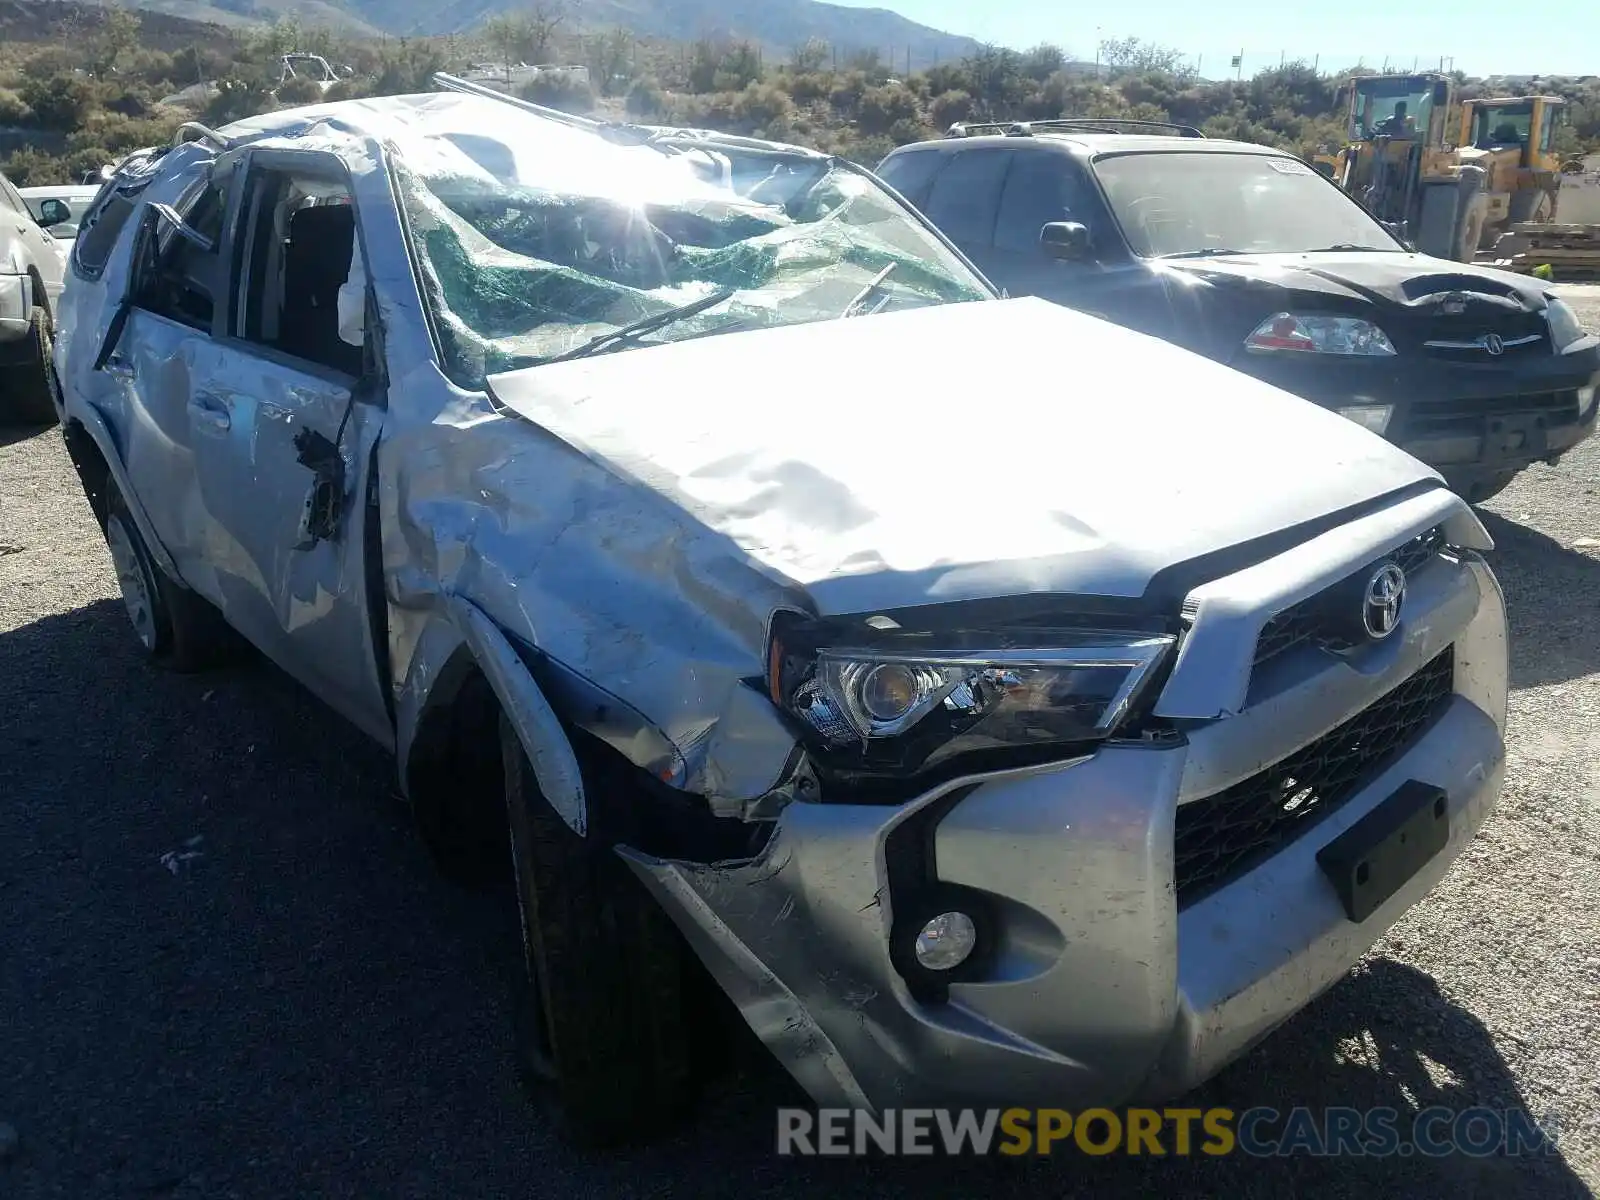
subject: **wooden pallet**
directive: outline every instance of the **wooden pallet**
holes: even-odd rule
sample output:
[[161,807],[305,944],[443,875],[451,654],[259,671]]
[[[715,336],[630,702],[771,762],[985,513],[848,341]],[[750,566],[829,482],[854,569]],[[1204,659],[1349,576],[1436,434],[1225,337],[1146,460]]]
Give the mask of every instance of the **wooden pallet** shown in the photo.
[[1531,250],[1525,253],[1506,258],[1483,257],[1478,260],[1478,264],[1522,274],[1532,274],[1537,267],[1549,265],[1555,282],[1585,282],[1600,281],[1600,251],[1579,252]]
[[1600,224],[1579,224],[1520,222],[1510,226],[1511,232],[1526,235],[1540,242],[1600,242]]

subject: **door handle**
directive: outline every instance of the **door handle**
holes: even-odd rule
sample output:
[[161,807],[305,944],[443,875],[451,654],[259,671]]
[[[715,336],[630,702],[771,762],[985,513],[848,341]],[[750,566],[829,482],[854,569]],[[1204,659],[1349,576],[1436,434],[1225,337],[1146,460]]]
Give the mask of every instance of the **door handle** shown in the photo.
[[134,376],[134,369],[131,362],[121,356],[115,355],[107,359],[102,369],[107,374],[118,379],[131,380]]
[[193,418],[203,426],[218,432],[227,431],[231,425],[231,416],[225,403],[216,395],[206,392],[196,392],[191,397],[187,407]]

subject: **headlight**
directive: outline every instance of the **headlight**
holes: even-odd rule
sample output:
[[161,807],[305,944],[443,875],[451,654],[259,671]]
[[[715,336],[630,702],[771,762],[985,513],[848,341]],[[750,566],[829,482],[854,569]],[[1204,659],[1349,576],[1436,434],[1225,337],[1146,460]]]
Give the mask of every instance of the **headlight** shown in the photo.
[[1394,356],[1396,351],[1384,332],[1369,321],[1347,317],[1294,314],[1284,312],[1275,314],[1264,321],[1244,340],[1246,349],[1258,352],[1281,352],[1360,356]]
[[1357,405],[1339,408],[1338,413],[1355,423],[1381,436],[1385,433],[1393,413],[1393,405]]
[[907,771],[976,750],[1037,749],[1103,739],[1115,731],[1134,706],[1175,640],[1167,635],[1075,631],[1048,638],[1045,648],[1007,646],[1005,637],[947,636],[945,648],[922,648],[930,635],[903,638],[867,648],[828,647],[796,654],[775,643],[771,662],[784,664],[772,686],[774,698],[813,731],[826,751],[855,747],[865,756]]
[[1586,332],[1573,309],[1563,300],[1553,297],[1548,300],[1546,315],[1553,348],[1558,353],[1587,336]]

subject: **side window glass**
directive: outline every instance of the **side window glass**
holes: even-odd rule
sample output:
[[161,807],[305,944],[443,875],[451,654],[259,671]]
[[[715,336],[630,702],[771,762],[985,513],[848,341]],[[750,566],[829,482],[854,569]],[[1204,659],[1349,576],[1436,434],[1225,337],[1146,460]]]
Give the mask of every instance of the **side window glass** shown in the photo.
[[207,185],[180,215],[193,228],[212,242],[209,250],[180,235],[169,225],[163,226],[157,235],[154,259],[141,273],[138,288],[138,302],[143,308],[205,332],[211,331],[217,297],[222,288],[221,254],[220,247],[227,204],[226,193],[217,185]]
[[243,304],[238,334],[242,340],[357,377],[364,367],[366,278],[360,256],[355,209],[346,182],[268,170],[255,176],[250,232],[243,263]]
[[963,248],[986,248],[992,245],[1002,185],[1012,156],[1011,150],[972,150],[951,154],[949,162],[934,180],[925,208],[927,215],[953,241]]
[[997,249],[1020,254],[1040,255],[1040,231],[1049,222],[1068,220],[1089,221],[1085,201],[1086,193],[1077,168],[1062,155],[1051,151],[1014,152],[1002,192],[994,241]]
[[102,195],[92,202],[84,217],[73,246],[72,259],[74,270],[80,277],[90,280],[97,279],[103,272],[107,262],[136,207],[136,197],[113,191],[108,195]]
[[949,156],[935,151],[920,151],[901,154],[884,163],[878,173],[880,177],[914,205],[922,207],[926,201],[931,182]]

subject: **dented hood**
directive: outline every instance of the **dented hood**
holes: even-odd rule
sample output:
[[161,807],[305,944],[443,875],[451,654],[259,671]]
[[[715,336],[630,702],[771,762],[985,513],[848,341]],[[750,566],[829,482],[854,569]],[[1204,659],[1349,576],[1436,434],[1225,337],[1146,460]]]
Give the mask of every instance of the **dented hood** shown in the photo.
[[1426,316],[1447,296],[1472,304],[1488,303],[1491,310],[1541,312],[1546,304],[1541,283],[1500,270],[1449,261],[1414,253],[1352,252],[1311,252],[1305,253],[1243,254],[1204,258],[1161,261],[1162,270],[1204,280],[1216,286],[1243,286],[1368,302],[1384,310],[1415,310]]
[[1435,476],[1424,464],[1335,414],[1163,342],[1033,298],[936,306],[859,318],[719,335],[504,373],[488,381],[496,399],[624,478],[652,489],[737,546],[744,556],[804,587],[822,613],[847,613],[1039,591],[1140,597],[1158,571],[1332,514]]

